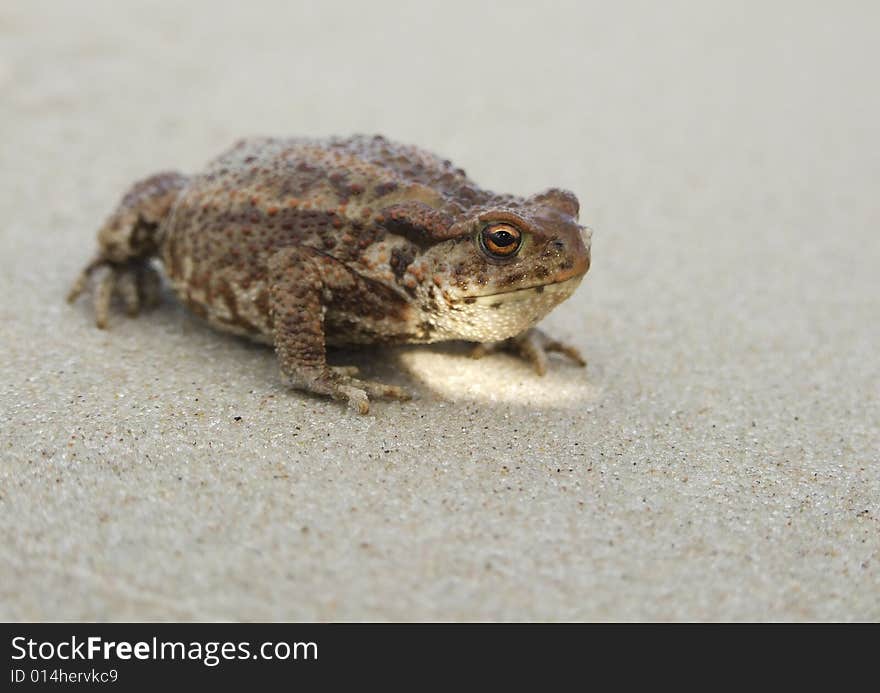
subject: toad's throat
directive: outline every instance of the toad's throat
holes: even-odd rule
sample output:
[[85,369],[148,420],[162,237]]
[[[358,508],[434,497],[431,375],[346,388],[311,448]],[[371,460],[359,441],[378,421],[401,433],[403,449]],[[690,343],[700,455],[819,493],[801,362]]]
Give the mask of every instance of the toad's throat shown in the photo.
[[466,297],[457,302],[465,302],[470,305],[495,304],[499,301],[506,303],[524,301],[532,301],[538,294],[550,299],[558,297],[559,302],[574,292],[582,280],[584,275],[578,275],[556,283],[543,284],[480,295]]

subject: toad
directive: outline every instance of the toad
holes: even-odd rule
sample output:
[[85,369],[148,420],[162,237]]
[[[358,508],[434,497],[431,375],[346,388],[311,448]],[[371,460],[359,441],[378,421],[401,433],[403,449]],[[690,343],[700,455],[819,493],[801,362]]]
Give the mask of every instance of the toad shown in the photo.
[[363,415],[369,411],[369,397],[407,399],[404,389],[359,378],[353,367],[327,365],[327,345],[400,344],[461,340],[475,342],[475,358],[503,348],[525,357],[540,375],[546,371],[549,352],[559,352],[583,367],[586,363],[575,348],[550,338],[533,326],[575,290],[590,266],[590,231],[578,223],[579,202],[572,193],[555,188],[525,198],[482,190],[452,163],[416,147],[399,144],[377,135],[322,139],[253,138],[242,140],[196,175],[162,172],[133,185],[98,232],[98,252],[76,281],[67,299],[71,302],[92,287],[97,327],[106,328],[114,295],[132,316],[158,300],[160,281],[154,259],[158,259],[174,292],[193,312],[219,329],[274,345],[283,378],[291,387],[341,400]]

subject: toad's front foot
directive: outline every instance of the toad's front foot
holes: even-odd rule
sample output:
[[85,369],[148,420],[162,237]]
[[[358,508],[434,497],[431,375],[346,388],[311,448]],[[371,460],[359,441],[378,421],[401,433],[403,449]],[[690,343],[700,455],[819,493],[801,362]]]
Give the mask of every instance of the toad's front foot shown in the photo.
[[380,398],[401,401],[408,401],[412,397],[402,388],[375,381],[361,379],[354,377],[358,371],[357,367],[341,366],[329,366],[324,370],[310,376],[289,378],[290,384],[296,388],[331,397],[336,400],[346,402],[351,409],[362,415],[369,413],[369,398]]
[[112,300],[115,294],[122,299],[129,316],[136,316],[142,308],[155,306],[159,302],[160,288],[160,279],[157,270],[145,259],[133,259],[123,262],[114,262],[104,257],[100,256],[86,266],[74,283],[67,297],[67,302],[72,303],[93,284],[94,288],[94,300],[95,320],[97,327],[104,329],[107,325]]
[[539,375],[545,375],[549,359],[548,354],[554,352],[563,354],[580,366],[585,367],[587,362],[576,348],[553,339],[549,337],[537,328],[530,328],[518,336],[505,340],[475,345],[471,353],[471,358],[480,358],[486,355],[500,351],[510,351],[530,362]]

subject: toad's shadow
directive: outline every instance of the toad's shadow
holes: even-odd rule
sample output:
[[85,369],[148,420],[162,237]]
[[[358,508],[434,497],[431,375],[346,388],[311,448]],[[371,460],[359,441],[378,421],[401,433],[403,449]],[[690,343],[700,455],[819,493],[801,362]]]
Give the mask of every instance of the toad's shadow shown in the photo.
[[463,405],[470,404],[492,407],[524,407],[549,410],[570,409],[594,401],[600,393],[601,370],[594,365],[583,368],[558,355],[551,355],[547,374],[539,376],[528,362],[507,352],[488,355],[480,359],[471,358],[472,342],[452,341],[434,344],[387,347],[337,348],[328,351],[328,360],[335,365],[357,366],[362,377],[399,386],[411,393],[415,400],[423,402],[439,401]]

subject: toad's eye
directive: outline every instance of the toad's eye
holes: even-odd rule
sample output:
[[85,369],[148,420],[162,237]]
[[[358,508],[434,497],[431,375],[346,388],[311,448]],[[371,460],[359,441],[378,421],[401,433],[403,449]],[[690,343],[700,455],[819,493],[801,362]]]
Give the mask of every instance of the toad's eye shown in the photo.
[[481,247],[489,255],[496,258],[506,258],[514,256],[520,248],[522,241],[522,234],[518,229],[508,224],[492,224],[483,229],[480,236]]

